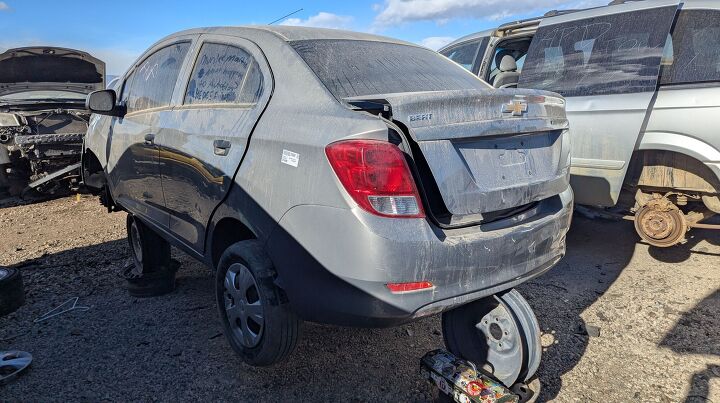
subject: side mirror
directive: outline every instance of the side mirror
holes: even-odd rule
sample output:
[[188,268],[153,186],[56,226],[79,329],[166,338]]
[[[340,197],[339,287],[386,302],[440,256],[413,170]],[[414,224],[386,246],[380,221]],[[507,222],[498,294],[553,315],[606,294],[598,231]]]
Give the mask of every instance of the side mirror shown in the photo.
[[125,107],[116,104],[117,96],[114,90],[101,90],[90,93],[86,102],[86,107],[93,113],[104,115],[121,117],[125,115],[126,112]]

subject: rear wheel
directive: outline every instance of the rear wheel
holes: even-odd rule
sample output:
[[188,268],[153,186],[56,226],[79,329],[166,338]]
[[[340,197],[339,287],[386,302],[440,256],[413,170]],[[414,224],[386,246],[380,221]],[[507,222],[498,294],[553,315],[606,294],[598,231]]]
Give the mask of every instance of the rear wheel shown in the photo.
[[135,217],[128,214],[127,221],[127,236],[133,264],[127,268],[123,274],[127,281],[127,289],[131,296],[144,298],[158,296],[172,292],[175,287],[175,278],[177,267],[171,260],[170,246],[168,242]]
[[233,349],[246,363],[255,366],[268,366],[285,360],[295,348],[299,337],[301,321],[291,310],[282,291],[273,283],[274,271],[271,262],[265,253],[260,243],[254,240],[250,240],[237,243],[229,247],[221,257],[216,276],[216,298],[225,336]]
[[509,387],[518,382],[526,382],[534,375],[538,368],[541,356],[540,328],[532,309],[524,298],[515,289],[505,293],[485,298],[444,313],[442,319],[443,332],[447,349],[454,354],[474,363],[499,381]]
[[135,264],[138,274],[143,274],[152,273],[170,267],[170,246],[168,242],[154,232],[139,220],[128,213],[127,220],[127,228],[128,240],[133,260]]

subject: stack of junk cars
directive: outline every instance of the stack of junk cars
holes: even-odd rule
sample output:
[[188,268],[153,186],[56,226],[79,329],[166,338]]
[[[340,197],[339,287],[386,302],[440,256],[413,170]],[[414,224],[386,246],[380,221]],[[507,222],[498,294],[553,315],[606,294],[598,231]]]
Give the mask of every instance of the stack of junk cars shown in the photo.
[[138,296],[171,290],[176,268],[169,256],[173,245],[214,269],[217,308],[230,345],[248,365],[265,366],[285,360],[296,346],[303,321],[362,327],[394,326],[439,313],[448,354],[435,351],[424,360],[428,376],[440,382],[472,383],[477,393],[480,376],[472,372],[473,381],[432,372],[460,357],[505,391],[532,383],[541,359],[540,329],[531,307],[513,287],[549,271],[563,256],[574,202],[632,212],[637,232],[651,245],[666,247],[682,242],[689,227],[715,227],[701,222],[720,211],[720,49],[720,7],[708,0],[613,2],[610,6],[554,13],[461,38],[437,53],[410,43],[362,33],[299,27],[223,27],[188,30],[168,36],[152,46],[104,91],[104,64],[82,52],[53,48],[14,49],[0,56],[0,66],[57,64],[30,78],[31,68],[0,69],[0,141],[5,184],[20,178],[31,180],[29,188],[78,184],[72,170],[81,151],[82,185],[99,196],[109,212],[125,211],[134,285]]
[[0,55],[0,198],[11,196],[33,196],[39,194],[62,194],[80,187],[80,164],[83,138],[86,133],[90,113],[85,107],[86,97],[90,92],[104,88],[105,64],[87,53],[76,50],[52,47],[28,47],[8,50]]

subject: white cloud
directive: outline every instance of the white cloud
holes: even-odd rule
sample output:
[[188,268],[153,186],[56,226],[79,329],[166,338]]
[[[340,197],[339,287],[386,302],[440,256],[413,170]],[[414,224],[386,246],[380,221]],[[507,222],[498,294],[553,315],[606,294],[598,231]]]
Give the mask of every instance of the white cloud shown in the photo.
[[298,26],[339,29],[348,29],[354,20],[351,16],[343,16],[325,12],[319,12],[319,13],[304,20],[299,18],[289,18],[280,23],[283,25]]
[[437,50],[448,44],[456,38],[450,37],[441,36],[439,37],[429,37],[424,39],[420,41],[420,45],[424,46],[433,50]]
[[6,11],[10,10],[10,6],[5,2],[4,1],[0,1],[0,11]]
[[450,19],[465,18],[494,20],[503,19],[515,15],[533,13],[539,14],[552,9],[567,9],[607,4],[607,0],[517,0],[513,1],[501,0],[385,0],[383,4],[377,4],[373,7],[378,13],[375,18],[374,23],[376,27],[383,27],[417,21],[433,21],[439,24],[446,24]]

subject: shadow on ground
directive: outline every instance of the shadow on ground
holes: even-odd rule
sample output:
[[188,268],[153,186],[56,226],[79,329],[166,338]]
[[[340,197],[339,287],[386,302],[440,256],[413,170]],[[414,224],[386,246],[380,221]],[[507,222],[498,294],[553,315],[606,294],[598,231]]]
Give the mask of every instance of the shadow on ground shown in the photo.
[[[431,349],[442,347],[439,319],[435,317],[398,328],[384,329],[353,329],[307,324],[299,346],[289,362],[272,368],[252,368],[241,363],[224,340],[213,301],[213,281],[210,271],[183,255],[175,254],[182,264],[175,293],[152,299],[129,298],[118,275],[128,256],[126,240],[118,240],[49,255],[14,265],[22,269],[27,289],[27,303],[19,311],[0,320],[0,350],[16,349],[29,351],[36,357],[30,372],[2,389],[3,399],[76,401],[197,400],[273,401],[282,400],[324,401],[335,400],[429,401],[434,391],[418,376],[419,357]],[[534,306],[541,325],[553,342],[545,349],[540,375],[544,385],[541,401],[557,397],[563,385],[560,377],[575,367],[587,349],[589,338],[584,329],[597,325],[602,331],[603,323],[612,319],[599,317],[597,323],[584,323],[579,315],[608,291],[634,256],[637,239],[630,223],[576,218],[568,239],[568,256],[546,275],[518,288]],[[692,334],[693,322],[717,311],[717,292],[679,323],[676,334],[670,333],[662,344],[678,351],[717,355],[717,342],[707,347],[713,351],[694,351],[702,334]],[[72,312],[36,325],[32,320],[77,295],[80,304],[92,307],[88,312]],[[681,261],[696,252],[682,248],[661,252],[668,260]],[[700,380],[719,375],[717,368],[696,375]],[[702,381],[692,393],[703,396]]]

